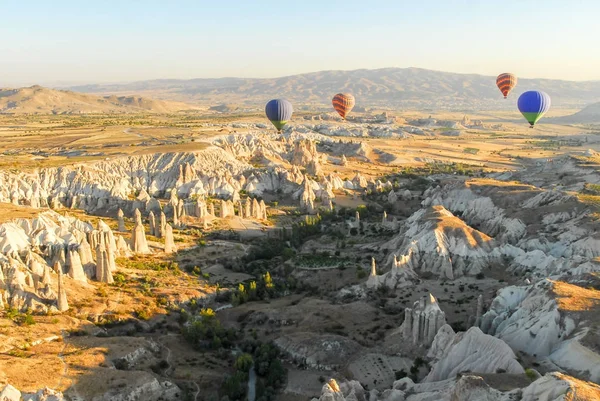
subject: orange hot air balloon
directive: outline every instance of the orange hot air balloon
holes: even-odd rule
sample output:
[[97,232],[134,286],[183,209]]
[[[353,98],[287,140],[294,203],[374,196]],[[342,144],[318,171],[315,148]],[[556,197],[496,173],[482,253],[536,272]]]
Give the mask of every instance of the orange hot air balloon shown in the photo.
[[333,97],[332,102],[334,108],[339,114],[344,120],[355,105],[355,99],[353,95],[346,93],[338,93]]
[[506,99],[510,91],[516,86],[517,82],[517,78],[514,74],[508,73],[503,73],[498,76],[496,80],[496,84]]

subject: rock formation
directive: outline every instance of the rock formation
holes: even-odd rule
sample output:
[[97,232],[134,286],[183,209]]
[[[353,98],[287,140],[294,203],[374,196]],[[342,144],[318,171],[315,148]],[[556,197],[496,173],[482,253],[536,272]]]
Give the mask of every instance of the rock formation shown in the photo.
[[422,344],[428,347],[433,341],[435,336],[440,328],[446,324],[445,315],[439,306],[435,297],[431,293],[414,303],[413,308],[405,308],[405,319],[399,330],[406,340],[412,340],[412,344]]
[[157,225],[157,229],[156,236],[160,238],[162,238],[164,235],[167,223],[166,217],[165,213],[161,210],[159,220],[159,224]]
[[63,312],[69,309],[69,303],[68,305],[66,290],[64,286],[62,269],[57,265],[58,275],[58,292],[57,307],[58,311]]
[[125,232],[126,230],[124,219],[124,214],[122,210],[119,207],[117,216],[118,220],[118,231],[121,232]]
[[517,360],[516,356],[508,345],[495,337],[482,333],[478,327],[472,327],[466,332],[454,333],[449,325],[445,325],[439,331],[435,338],[428,356],[434,358],[435,362],[425,381],[430,382],[444,380],[455,377],[460,372],[466,371],[476,373],[495,373],[500,370],[513,374],[523,374],[524,370]]
[[131,248],[134,253],[138,253],[143,254],[150,253],[150,250],[148,246],[146,237],[144,229],[141,218],[141,214],[137,208],[135,211],[135,224],[132,233],[131,244]]
[[315,142],[310,140],[300,140],[294,143],[295,147],[292,153],[291,163],[294,165],[303,166],[307,166],[311,162],[318,161],[319,156],[317,151]]
[[174,242],[173,231],[171,225],[167,224],[166,223],[164,239],[165,241],[164,249],[165,253],[172,253],[176,251],[177,249]]
[[149,224],[149,234],[152,236],[157,236],[156,219],[154,213],[151,211],[150,211],[148,216]]
[[495,243],[492,238],[468,226],[460,219],[441,206],[436,206],[426,209],[421,209],[408,218],[397,236],[385,244],[383,248],[392,249],[387,259],[389,264],[396,255],[401,255],[402,264],[414,268],[418,267],[420,272],[428,272],[450,279],[468,274],[475,275],[483,271],[492,263],[501,261],[501,255],[500,250],[495,249]]
[[84,283],[88,281],[87,280],[83,267],[81,259],[78,251],[73,248],[68,250],[67,257],[67,266],[69,266],[68,275],[73,279]]
[[347,166],[348,164],[348,162],[345,155],[342,154],[342,156],[340,160],[340,165],[343,166]]

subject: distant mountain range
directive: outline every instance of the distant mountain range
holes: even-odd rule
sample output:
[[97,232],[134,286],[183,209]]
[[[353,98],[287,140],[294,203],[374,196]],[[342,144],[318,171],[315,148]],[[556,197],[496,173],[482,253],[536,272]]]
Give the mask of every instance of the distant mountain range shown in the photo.
[[518,97],[524,91],[534,89],[545,91],[550,94],[554,106],[578,108],[591,103],[600,101],[600,81],[581,82],[541,79],[521,79],[508,100],[504,100],[495,84],[495,77],[472,74],[458,74],[414,68],[388,68],[376,70],[326,71],[267,79],[228,78],[179,80],[171,79],[142,81],[122,84],[89,85],[70,87],[74,91],[94,93],[133,94],[150,96],[161,99],[183,101],[190,103],[207,104],[233,103],[260,106],[271,98],[284,97],[297,104],[330,105],[330,100],[337,92],[349,92],[355,95],[358,105],[365,107],[393,107],[445,109],[485,109],[514,108]]
[[141,112],[164,113],[170,113],[182,110],[194,109],[195,107],[183,103],[151,99],[137,96],[99,96],[46,88],[39,86],[33,86],[24,88],[12,89],[0,89],[0,114],[78,114],[101,113],[137,113]]

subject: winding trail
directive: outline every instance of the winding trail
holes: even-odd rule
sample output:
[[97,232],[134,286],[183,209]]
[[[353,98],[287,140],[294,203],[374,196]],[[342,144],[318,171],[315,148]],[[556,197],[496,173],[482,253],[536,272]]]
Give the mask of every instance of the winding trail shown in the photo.
[[[62,340],[64,345],[61,351],[57,356],[63,365],[63,372],[57,384],[56,389],[60,389],[62,382],[67,376],[68,370],[68,366],[64,359],[64,355],[67,348],[69,344],[64,339],[69,337],[65,330],[61,330],[61,334]],[[70,383],[70,387],[65,390],[71,390],[73,394],[71,395],[70,399],[73,401],[84,401],[84,398],[79,395],[76,388],[76,384],[73,379],[69,379]]]
[[[165,345],[162,341],[158,341],[158,344],[164,349],[166,349],[167,353],[166,362],[168,367],[164,370],[163,375],[166,378],[170,378],[170,373],[168,372],[172,371],[173,367],[171,363],[171,357],[172,353],[170,348]],[[196,392],[195,392],[193,400],[197,401],[200,392],[200,388],[197,382],[190,380],[179,380],[181,381],[194,384],[196,388]]]
[[65,340],[66,334],[65,330],[61,330],[61,335],[63,343],[63,347],[57,357],[58,357],[61,362],[63,366],[63,372],[60,378],[56,387],[58,389],[61,385],[63,380],[66,376],[68,371],[68,366],[64,359],[64,355],[65,351],[68,346],[68,344]]

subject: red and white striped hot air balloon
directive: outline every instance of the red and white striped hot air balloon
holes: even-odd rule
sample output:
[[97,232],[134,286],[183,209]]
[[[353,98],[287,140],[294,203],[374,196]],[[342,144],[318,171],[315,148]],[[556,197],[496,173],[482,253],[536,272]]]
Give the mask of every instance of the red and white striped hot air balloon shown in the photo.
[[346,93],[338,93],[333,97],[332,102],[334,108],[339,114],[344,120],[355,105],[355,99],[353,95]]
[[508,73],[502,73],[496,78],[496,83],[498,87],[506,99],[510,91],[516,86],[517,82],[517,78],[514,74]]

